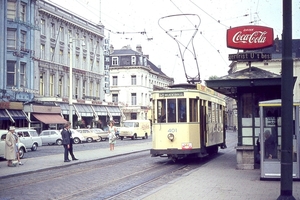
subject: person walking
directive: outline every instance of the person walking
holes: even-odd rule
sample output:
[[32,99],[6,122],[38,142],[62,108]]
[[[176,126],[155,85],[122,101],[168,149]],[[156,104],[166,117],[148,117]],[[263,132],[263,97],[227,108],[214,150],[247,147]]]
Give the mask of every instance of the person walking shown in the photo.
[[110,149],[110,151],[114,150],[114,146],[116,143],[116,134],[115,136],[116,131],[116,127],[114,125],[114,121],[111,120],[109,124],[108,130],[108,134]]
[[14,130],[15,132],[15,127],[10,125],[8,133],[6,134],[5,145],[5,159],[6,157],[8,167],[16,167],[16,164],[12,162],[12,161],[16,159],[16,141],[15,136],[13,134]]
[[79,160],[74,156],[73,151],[73,142],[72,133],[70,129],[71,124],[72,123],[68,122],[64,125],[64,127],[61,133],[62,137],[62,143],[64,147],[64,162],[71,162],[68,156],[69,152],[73,160]]

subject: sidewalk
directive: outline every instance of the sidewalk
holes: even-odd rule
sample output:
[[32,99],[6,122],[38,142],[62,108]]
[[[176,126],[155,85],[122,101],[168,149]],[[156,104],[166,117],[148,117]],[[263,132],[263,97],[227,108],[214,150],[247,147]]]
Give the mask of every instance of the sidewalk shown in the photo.
[[[254,200],[273,200],[278,198],[280,194],[280,181],[260,181],[260,170],[236,170],[236,149],[231,145],[226,149],[219,151],[221,155],[198,168],[173,181],[146,194],[136,198],[138,200],[152,200],[156,199],[173,200],[181,199],[198,200],[213,200],[217,199],[224,200]],[[123,146],[119,146],[113,152],[106,149],[83,151],[77,151],[76,156],[80,160],[67,163],[62,162],[63,154],[54,155],[35,158],[22,159],[24,165],[13,168],[6,166],[6,161],[0,162],[0,179],[4,177],[27,173],[54,168],[58,168],[80,162],[85,162],[141,151],[151,149],[151,141],[146,143]],[[298,200],[300,200],[300,182],[293,182],[293,196]]]
[[47,169],[59,168],[64,166],[86,162],[95,160],[99,160],[104,158],[117,156],[146,150],[150,150],[152,143],[149,139],[149,142],[138,144],[122,146],[117,146],[114,151],[109,151],[109,147],[105,149],[90,150],[84,151],[78,151],[74,152],[79,161],[63,162],[63,148],[61,154],[52,155],[39,157],[35,158],[26,158],[26,154],[21,160],[24,165],[19,166],[15,167],[7,167],[7,161],[0,161],[0,179],[4,177],[27,173],[31,173],[35,171],[39,171]]

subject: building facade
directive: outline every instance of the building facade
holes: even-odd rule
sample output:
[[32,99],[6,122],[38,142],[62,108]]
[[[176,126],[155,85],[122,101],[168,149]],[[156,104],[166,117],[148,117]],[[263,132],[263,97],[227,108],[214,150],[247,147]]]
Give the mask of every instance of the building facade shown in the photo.
[[[0,127],[7,128],[12,122],[17,126],[31,126],[40,130],[58,126],[48,123],[45,119],[37,118],[34,110],[41,114],[47,114],[47,108],[59,107],[61,122],[68,120],[70,115],[74,126],[80,125],[103,126],[115,114],[120,118],[121,114],[118,106],[105,102],[105,87],[104,76],[106,72],[104,62],[108,41],[104,38],[104,25],[93,23],[60,6],[45,0],[10,0],[1,2],[1,24],[3,28],[0,33],[4,40],[0,41],[1,73],[0,92],[1,90],[0,117],[8,122],[1,122]],[[12,113],[18,117],[18,124],[12,117]],[[14,111],[14,102],[21,103],[22,106],[18,105]],[[58,109],[53,109],[56,115]],[[72,106],[72,113],[68,112]],[[35,105],[38,109],[32,109]],[[26,108],[24,113],[24,104]]]
[[136,50],[132,50],[130,46],[126,46],[121,49],[115,50],[112,45],[110,48],[110,73],[109,77],[110,89],[110,93],[107,95],[106,100],[120,104],[123,113],[122,120],[139,119],[148,119],[150,112],[150,105],[151,93],[155,87],[163,88],[174,83],[174,79],[169,77],[162,72],[161,68],[156,66],[149,60],[149,56],[143,54],[141,45],[137,45]]

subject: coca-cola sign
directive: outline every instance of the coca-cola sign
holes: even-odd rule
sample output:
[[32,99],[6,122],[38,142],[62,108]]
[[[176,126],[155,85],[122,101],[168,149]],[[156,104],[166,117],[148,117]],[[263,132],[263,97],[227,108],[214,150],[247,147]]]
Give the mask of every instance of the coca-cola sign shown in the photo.
[[247,25],[249,26],[245,26],[235,27],[227,30],[227,47],[237,49],[249,50],[252,49],[259,49],[271,46],[273,45],[273,29],[268,27],[253,25]]

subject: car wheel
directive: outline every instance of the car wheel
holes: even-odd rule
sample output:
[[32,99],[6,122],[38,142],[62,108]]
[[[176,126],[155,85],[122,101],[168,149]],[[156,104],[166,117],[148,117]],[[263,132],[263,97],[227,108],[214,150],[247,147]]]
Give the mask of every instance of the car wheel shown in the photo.
[[38,150],[37,149],[37,144],[35,142],[32,146],[31,150],[34,151]]
[[87,138],[86,142],[87,141],[89,143],[90,143],[94,140],[91,138]]
[[62,145],[62,140],[60,139],[59,138],[56,142],[57,145]]
[[74,138],[73,140],[74,144],[76,144],[80,143],[80,142],[79,138]]
[[103,139],[100,135],[99,138],[101,142]]
[[21,160],[24,156],[25,152],[25,151],[23,147],[22,146],[19,150],[19,156]]
[[145,139],[148,139],[148,134],[146,133],[145,135]]

